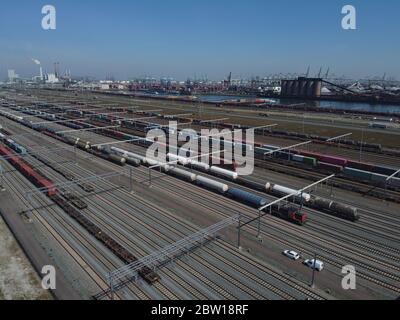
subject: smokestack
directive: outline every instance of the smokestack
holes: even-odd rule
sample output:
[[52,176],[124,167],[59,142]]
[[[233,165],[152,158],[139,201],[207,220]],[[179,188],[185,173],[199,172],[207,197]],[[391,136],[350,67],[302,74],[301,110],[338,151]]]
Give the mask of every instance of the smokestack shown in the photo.
[[33,58],[31,59],[35,64],[40,66],[39,70],[40,74],[40,79],[42,82],[43,78],[43,72],[41,64],[42,63],[38,60]]

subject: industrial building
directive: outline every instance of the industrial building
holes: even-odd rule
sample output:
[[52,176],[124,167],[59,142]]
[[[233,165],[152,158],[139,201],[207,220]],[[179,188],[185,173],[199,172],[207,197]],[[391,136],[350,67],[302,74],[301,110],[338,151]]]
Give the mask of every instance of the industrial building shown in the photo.
[[314,78],[298,77],[298,79],[292,80],[281,80],[281,97],[286,97],[307,98],[318,98],[321,96],[322,82],[323,80],[320,78]]

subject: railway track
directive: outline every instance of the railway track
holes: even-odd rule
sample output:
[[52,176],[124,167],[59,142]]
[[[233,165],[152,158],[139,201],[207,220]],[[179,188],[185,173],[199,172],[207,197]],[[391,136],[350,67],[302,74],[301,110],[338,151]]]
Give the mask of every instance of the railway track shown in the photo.
[[[105,222],[99,223],[99,219],[97,218],[96,222],[98,225],[102,225],[102,228],[113,234],[118,241],[122,243],[126,240],[120,237],[121,230],[113,231],[108,228]],[[99,211],[102,210],[104,211],[101,206],[100,206],[93,201],[90,202],[90,207],[95,206],[97,214],[98,214]],[[50,177],[51,177],[53,181],[57,181],[55,176],[51,175]],[[254,298],[260,298],[259,296],[253,295]],[[90,215],[91,220],[95,219],[94,218],[93,214],[91,217]],[[103,199],[99,196],[96,196],[104,201],[106,200],[104,199]],[[119,209],[121,210],[122,209],[118,208],[114,205],[115,209]],[[142,251],[141,254],[145,255],[145,252]],[[119,198],[115,200],[121,201],[121,199]],[[162,236],[162,234],[160,232],[158,236]],[[126,246],[127,244],[125,241],[124,245]],[[241,286],[239,285],[241,284],[237,283],[238,286]]]
[[[390,230],[387,232],[392,232]],[[385,224],[384,222],[383,224]],[[385,229],[385,231],[386,231],[386,230]]]
[[[359,263],[362,267],[366,269],[394,280],[400,280],[400,278],[395,276],[394,275],[381,270],[370,266],[365,264]],[[379,283],[383,286],[391,289],[395,291],[400,290],[400,289],[385,282],[371,277],[365,274],[364,273],[364,278],[369,279],[373,279],[374,282]],[[393,269],[400,270],[399,268],[388,264],[382,261],[379,261],[370,256],[369,255],[368,259],[377,263]],[[348,261],[348,257],[342,255],[337,253],[332,253],[331,249],[324,249],[325,252],[340,258],[341,260]],[[328,243],[328,241],[316,236],[312,236],[317,242],[321,242]],[[327,261],[331,261],[333,265],[339,265],[334,260],[327,256],[323,258]],[[295,228],[282,223],[281,223],[277,223],[286,228]],[[213,203],[213,207],[208,207],[207,209],[212,211],[217,204]],[[179,193],[179,197],[183,198],[185,197],[185,193]],[[222,214],[221,211],[214,209],[215,213],[218,214],[218,213]],[[175,190],[179,188],[176,185],[175,188],[168,188],[171,190]],[[298,238],[299,241],[304,241],[304,238]],[[252,227],[253,231],[257,231],[255,227]],[[358,253],[359,257],[363,255],[363,253]],[[280,229],[279,232],[284,232],[284,229]],[[291,246],[296,246],[293,242]],[[205,207],[207,204],[201,204]],[[296,229],[296,230],[297,233],[300,230]],[[347,252],[353,253],[348,250]],[[224,204],[226,207],[226,202]],[[226,215],[223,216],[226,217]],[[252,216],[255,217],[255,215]],[[309,253],[312,254],[312,252]]]
[[[359,227],[364,226],[364,230],[373,230],[374,232],[378,232],[381,227],[382,229],[380,233],[382,237],[387,237],[387,229],[384,227],[369,221],[368,220],[368,215],[370,215],[372,211],[364,208],[363,205],[356,204],[360,208],[361,213],[366,212],[367,214],[367,222],[362,218],[355,223],[350,224]],[[266,175],[263,179],[265,173],[260,171],[257,177],[253,175],[250,180],[260,183],[264,183],[271,180]],[[395,235],[398,230],[395,222],[392,218],[392,223],[389,227],[389,232]],[[391,218],[390,214],[378,214],[383,219],[379,221],[385,225],[385,217]],[[335,199],[335,200],[349,205],[354,206],[354,203],[349,201],[344,200],[340,199]],[[338,218],[329,215],[325,215],[327,220],[328,219],[333,221]],[[311,208],[307,208],[307,211],[312,212],[320,212]],[[343,223],[348,223],[347,221],[343,221]]]
[[[38,211],[34,210],[33,209],[32,214],[35,219],[44,229],[48,231],[50,235],[54,238],[65,251],[70,254],[75,261],[81,268],[94,282],[98,286],[98,290],[105,290],[108,286],[106,282],[102,278],[100,273],[89,267],[89,266],[84,260],[80,253],[66,242],[55,229]],[[25,206],[29,208],[32,204],[26,199],[22,196],[24,194],[24,190],[17,186],[17,183],[21,183],[21,185],[27,185],[28,182],[23,181],[23,177],[18,177],[19,173],[15,173],[17,174],[13,174],[12,179],[7,179],[6,185],[21,202]],[[54,217],[56,217],[57,213],[54,209],[52,210],[49,209],[49,213]],[[85,244],[85,237],[79,236],[76,237]],[[38,199],[34,199],[39,203],[43,203],[43,200],[39,201]],[[10,181],[15,180],[15,183]],[[67,227],[65,230],[69,230]],[[65,227],[65,224],[62,226]]]
[[[280,221],[278,220],[281,225],[284,225],[288,227],[289,228],[295,228],[292,225],[285,222],[280,223]],[[185,196],[185,192],[179,192],[179,197],[184,198]],[[176,184],[173,192],[177,192],[174,190],[179,190],[179,186],[180,185]],[[218,206],[217,201],[220,199],[215,199],[215,203],[211,204],[214,206]],[[307,234],[308,237],[316,237],[310,234]],[[253,218],[257,216],[253,213],[251,217]],[[307,228],[305,228],[300,228],[304,234],[304,230],[302,230]],[[226,202],[224,200],[224,206],[227,206]],[[359,255],[364,254],[366,253],[364,252],[362,253],[358,253]],[[381,262],[381,264],[385,265],[385,262]],[[231,206],[233,210],[236,207],[232,206]],[[208,206],[208,209],[211,209],[211,206]],[[321,240],[322,239],[318,239],[319,243]],[[352,249],[348,249],[349,252]],[[299,228],[295,229],[298,231]],[[174,183],[171,184],[174,186]],[[370,248],[367,249],[370,251]],[[398,270],[400,271],[400,267]],[[199,197],[195,197],[198,198],[199,200]],[[373,259],[372,257],[369,258]]]
[[[79,233],[79,228],[72,223],[67,221],[67,219],[62,219],[58,217],[56,213],[55,208],[48,207],[46,202],[38,201],[40,207],[44,203],[43,207],[47,207],[46,209],[53,213],[52,218],[55,218],[60,225],[64,228],[68,230],[72,228],[75,233],[74,235],[79,239],[79,243],[85,243],[85,248],[93,253],[92,247],[94,248],[93,244],[91,244],[86,240],[87,236],[81,236]],[[105,269],[100,272],[96,272],[96,277],[100,278],[104,275],[106,270],[115,269],[119,267],[116,263],[112,263],[109,259],[105,258]],[[158,283],[156,287],[163,294],[165,298],[171,299],[172,298],[176,299],[178,297],[175,296],[168,290]],[[137,292],[130,291],[141,300],[147,300],[151,298],[143,292]],[[20,198],[27,206],[29,202],[21,196],[26,190],[20,190],[12,189],[16,191]],[[104,259],[102,261],[101,257],[105,257],[105,255],[98,252],[96,252],[96,260],[101,261],[104,263]],[[14,173],[13,179],[18,180],[24,183],[23,179],[25,179],[24,177],[16,178],[20,173]],[[106,292],[108,287],[104,287],[105,282],[102,279],[103,286],[99,289],[104,292]],[[40,216],[34,215],[42,222],[47,222]],[[52,232],[52,234],[60,239],[61,239],[56,231]],[[83,268],[87,271],[89,267],[86,263]],[[80,257],[80,260],[83,261],[83,257]],[[35,198],[39,198],[36,195]],[[30,182],[27,181],[25,184]],[[76,254],[78,252],[75,250]]]
[[[206,266],[211,270],[212,270],[216,273],[218,273],[218,269],[211,265],[205,260],[204,259],[198,262]],[[235,265],[233,264],[219,255],[217,256],[213,253],[210,251],[209,253],[219,260],[223,259],[223,261],[232,267]],[[233,278],[225,279],[231,281],[233,281],[237,287],[242,288],[243,291],[248,292],[250,291],[248,289],[244,289],[242,284],[238,282]],[[250,297],[256,299],[262,299],[263,297],[259,295],[255,292],[254,292],[250,294]],[[279,295],[283,298],[287,298],[289,297],[286,293],[282,293]],[[243,270],[237,267],[235,268],[236,272],[243,273]],[[197,259],[196,255],[191,254],[191,258],[196,257],[196,260]],[[269,285],[268,289],[269,288],[273,288],[268,284],[263,281],[266,285]],[[262,281],[262,279],[257,279],[257,282]],[[275,291],[279,290],[280,289],[274,288]],[[119,199],[118,197],[118,201],[121,201],[120,197]],[[115,203],[117,201],[115,201],[111,203]],[[192,273],[195,270],[191,270]]]
[[[178,299],[178,297],[174,295],[171,291],[162,285],[157,283],[158,284],[154,287],[157,288],[163,294],[165,298],[174,300]],[[52,173],[50,168],[44,171],[47,177],[48,177],[53,181],[57,183],[67,182],[62,179],[63,178],[57,177],[57,173]],[[100,224],[104,231],[105,230],[110,231],[110,232],[113,236],[113,238],[117,239],[119,242],[123,240],[119,234],[115,232],[111,232],[110,228],[109,227],[108,229],[106,224]],[[110,265],[108,270],[115,269],[119,266],[116,265]],[[40,162],[36,159],[33,158],[29,159],[31,163],[38,162]],[[86,217],[93,219],[93,216],[90,215]],[[139,297],[142,299],[145,299],[144,295],[143,297]],[[91,205],[92,205],[96,203],[92,202]],[[97,212],[93,212],[94,215]],[[96,222],[100,222],[97,219]],[[141,253],[144,254],[143,250]],[[77,191],[79,190],[74,190]]]
[[[311,144],[308,149],[313,152],[321,152],[325,153],[326,152],[331,155],[335,156],[339,156],[350,159],[354,161],[360,161],[360,151],[356,149],[338,148],[334,148],[330,147],[326,148],[326,146],[318,144]],[[367,152],[362,152],[362,156],[361,160],[364,161],[384,165],[396,167],[400,167],[400,162],[398,157],[389,155],[373,153]]]
[[[400,203],[400,192],[389,189],[385,190],[379,187],[375,187],[361,182],[354,181],[350,181],[346,179],[340,178],[333,178],[331,181],[334,185],[340,187],[345,188],[349,190],[356,191],[364,195],[369,195],[381,198]],[[310,170],[285,165],[281,165],[275,162],[272,164],[262,160],[255,159],[255,164],[260,167],[265,168],[279,172],[287,173],[289,170],[293,175],[303,176],[307,174],[309,180],[319,180],[324,174],[319,174],[311,170],[313,174],[309,174]]]
[[[169,102],[144,100],[137,97],[134,101],[135,105],[142,108],[147,109],[177,110],[178,111],[187,110],[191,108],[190,104],[181,105],[183,104],[176,104],[170,101]],[[379,153],[365,151],[363,154],[365,160],[372,162],[377,161],[390,165],[395,165],[400,166],[396,158]],[[345,148],[341,147],[340,152],[342,152],[344,149],[346,154],[350,156],[355,160],[359,160],[359,150],[357,149]],[[263,136],[260,135],[260,137],[265,138],[271,137],[273,139],[285,139],[289,141],[294,141],[294,143],[299,140],[289,136],[278,136],[274,135],[270,136],[267,135]],[[121,97],[114,97],[102,96],[103,100],[112,102],[113,103],[121,102]],[[58,99],[67,99],[70,98],[66,95],[51,94],[51,97]],[[222,112],[211,107],[212,109],[211,113],[215,114],[224,115],[226,116],[226,110],[222,111]],[[340,155],[344,153],[335,153],[335,148],[330,147],[329,151],[333,150],[332,151],[332,155],[335,154]],[[48,92],[46,92],[46,95],[42,94],[40,95],[45,99],[49,99]],[[198,111],[196,107],[191,107],[193,108],[192,112],[197,113]],[[318,147],[323,148],[325,145],[315,144],[316,148]],[[95,102],[88,100],[89,105]]]
[[[363,196],[369,196],[397,203],[400,203],[400,192],[392,190],[387,190],[358,182],[340,178],[335,177],[330,180],[330,185],[333,185],[335,187],[359,193]],[[317,181],[325,177],[326,175],[311,170],[302,169],[295,167],[293,167],[274,162],[272,163],[261,160],[255,159],[255,166],[260,168],[269,170],[280,173],[289,174],[293,176],[313,181]]]

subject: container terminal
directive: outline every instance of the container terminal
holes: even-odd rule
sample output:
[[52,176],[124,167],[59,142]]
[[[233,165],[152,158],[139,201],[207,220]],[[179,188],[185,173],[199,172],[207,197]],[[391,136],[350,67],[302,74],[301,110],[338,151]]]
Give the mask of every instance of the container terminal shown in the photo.
[[[22,85],[0,89],[0,212],[5,223],[14,236],[34,273],[40,274],[42,265],[54,265],[57,271],[58,286],[52,293],[56,299],[134,300],[217,300],[322,300],[345,299],[397,299],[400,295],[400,176],[399,115],[384,116],[367,112],[330,112],[324,109],[283,108],[266,98],[258,105],[251,103],[209,102],[198,99],[186,100],[127,94],[106,90],[81,90]],[[199,140],[223,145],[223,151],[217,154],[206,153],[201,144],[200,153],[206,160],[174,153],[174,146],[166,141],[167,162],[161,162],[149,157],[147,151],[154,142],[147,135],[154,129],[169,137],[190,132]],[[236,140],[229,146],[254,154],[254,169],[251,175],[240,175],[240,164],[225,159],[229,145],[217,135],[202,136],[203,129],[254,130],[254,144]],[[311,97],[321,91],[320,78],[283,81],[282,94]],[[343,267],[351,265],[357,270],[357,290],[346,290],[342,287]],[[175,130],[168,126],[172,120],[177,124]],[[185,148],[182,140],[177,147]]]

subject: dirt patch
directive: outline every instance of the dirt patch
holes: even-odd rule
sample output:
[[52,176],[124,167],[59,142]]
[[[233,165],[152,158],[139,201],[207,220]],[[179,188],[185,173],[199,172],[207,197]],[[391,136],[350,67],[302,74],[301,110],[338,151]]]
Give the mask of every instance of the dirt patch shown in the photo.
[[0,300],[48,300],[53,298],[47,291],[42,289],[39,278],[29,261],[19,246],[2,218],[0,216]]

